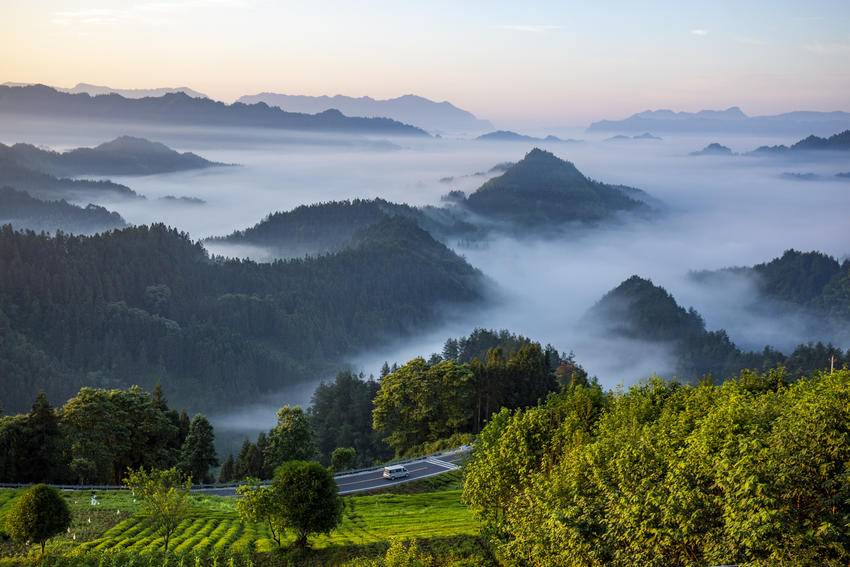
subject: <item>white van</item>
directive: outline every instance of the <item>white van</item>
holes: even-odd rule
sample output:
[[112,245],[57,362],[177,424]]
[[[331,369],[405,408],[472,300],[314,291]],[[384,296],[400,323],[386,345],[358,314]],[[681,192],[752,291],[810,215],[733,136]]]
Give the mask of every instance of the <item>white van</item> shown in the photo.
[[407,477],[409,476],[409,471],[402,465],[393,465],[383,468],[383,478],[390,480]]

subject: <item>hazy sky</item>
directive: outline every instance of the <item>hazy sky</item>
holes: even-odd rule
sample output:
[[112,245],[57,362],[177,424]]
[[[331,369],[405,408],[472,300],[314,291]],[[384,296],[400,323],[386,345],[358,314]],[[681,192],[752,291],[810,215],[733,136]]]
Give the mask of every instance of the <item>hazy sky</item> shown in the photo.
[[0,0],[0,81],[39,82],[63,86],[87,82],[125,88],[188,86],[225,101],[260,91],[390,97],[412,92],[437,100],[446,99],[498,124],[586,125],[591,120],[620,117],[649,108],[691,110],[739,105],[750,114],[781,112],[793,109],[850,110],[850,0],[736,2],[721,0],[678,2],[398,1],[150,0]]

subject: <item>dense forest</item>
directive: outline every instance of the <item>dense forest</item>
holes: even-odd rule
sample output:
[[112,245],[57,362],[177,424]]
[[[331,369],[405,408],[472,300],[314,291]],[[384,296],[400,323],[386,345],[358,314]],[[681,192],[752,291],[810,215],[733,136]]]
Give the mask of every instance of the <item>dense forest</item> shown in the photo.
[[782,369],[762,374],[747,371],[717,386],[705,382],[695,387],[654,378],[623,391],[606,392],[596,384],[575,382],[536,408],[511,412],[506,409],[495,415],[478,437],[464,480],[464,499],[483,524],[483,531],[507,564],[580,566],[625,565],[669,566],[730,565],[847,565],[850,560],[850,483],[846,482],[850,469],[850,370],[813,374],[790,383]]
[[743,369],[767,370],[780,365],[785,366],[790,376],[794,377],[829,368],[831,363],[838,367],[850,360],[850,353],[830,345],[816,344],[801,344],[789,356],[767,346],[760,352],[744,352],[732,342],[724,330],[708,331],[701,315],[693,308],[685,309],[664,289],[643,278],[632,276],[604,296],[584,317],[584,321],[592,332],[605,336],[622,338],[668,346],[674,355],[676,366],[673,373],[680,379],[694,381],[709,375],[719,380],[738,374]]
[[32,483],[37,482],[97,484],[120,484],[128,468],[167,468],[176,466],[199,483],[211,481],[210,468],[217,465],[212,427],[204,416],[199,414],[190,419],[185,411],[179,413],[169,407],[161,389],[158,384],[150,394],[135,386],[126,390],[83,388],[60,407],[54,408],[43,393],[37,395],[28,413],[11,416],[0,416],[0,482]]
[[793,305],[814,312],[818,317],[834,318],[850,323],[850,260],[846,260],[842,263],[828,255],[816,251],[802,252],[792,249],[784,252],[782,256],[767,262],[748,267],[727,268],[723,270],[696,272],[690,275],[695,281],[710,284],[721,282],[725,276],[744,276],[752,279],[762,299],[771,301],[766,307],[773,309],[787,309]]
[[23,191],[18,191],[9,187],[0,187],[0,226],[10,224],[16,229],[26,229],[38,232],[44,231],[50,233],[60,230],[77,234],[89,234],[126,226],[126,222],[118,213],[109,211],[103,207],[90,204],[83,208],[64,201],[43,201],[35,198]]
[[378,380],[347,371],[339,373],[334,380],[320,384],[313,395],[309,409],[285,408],[281,410],[278,426],[268,433],[261,433],[256,441],[245,440],[238,454],[227,459],[232,463],[221,472],[223,481],[242,479],[248,476],[267,478],[273,468],[269,463],[270,439],[289,438],[286,454],[293,458],[317,458],[326,465],[333,464],[333,453],[341,449],[351,451],[350,466],[368,466],[391,457],[431,452],[438,446],[455,446],[481,430],[491,414],[504,406],[511,409],[533,406],[565,384],[586,380],[586,373],[571,355],[561,355],[551,346],[544,347],[528,338],[502,330],[476,329],[470,336],[447,340],[441,354],[432,354],[428,359],[416,358],[400,366],[385,364]]
[[299,206],[290,211],[273,213],[252,227],[222,237],[210,238],[209,242],[231,244],[249,244],[266,248],[274,255],[281,258],[290,258],[338,251],[352,244],[352,239],[358,231],[391,217],[399,217],[413,221],[437,239],[443,240],[453,237],[468,237],[477,230],[471,225],[456,218],[447,211],[434,207],[417,208],[403,204],[398,204],[379,199],[369,200],[356,199]]
[[83,385],[104,387],[151,386],[160,380],[171,398],[194,409],[257,399],[259,395],[330,370],[346,355],[392,337],[405,336],[437,321],[438,307],[448,302],[472,303],[483,298],[482,274],[410,221],[393,217],[360,231],[344,251],[315,258],[263,264],[209,257],[200,244],[163,225],[139,226],[88,237],[15,232],[8,226],[0,231],[0,370],[2,377],[2,404],[11,412],[24,409],[40,389],[52,400],[65,400]]

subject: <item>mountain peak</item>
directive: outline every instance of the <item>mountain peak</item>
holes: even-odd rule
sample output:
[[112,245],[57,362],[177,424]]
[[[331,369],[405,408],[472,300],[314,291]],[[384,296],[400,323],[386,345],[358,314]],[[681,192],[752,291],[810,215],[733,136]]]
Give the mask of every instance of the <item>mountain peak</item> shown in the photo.
[[548,151],[535,147],[526,154],[525,157],[507,171],[509,172],[516,169],[520,170],[528,168],[542,169],[568,176],[574,180],[579,179],[587,181],[587,178],[577,169],[573,163],[559,158],[554,154]]
[[559,162],[563,161],[558,158],[552,153],[548,151],[535,147],[527,153],[524,159],[527,160],[546,160],[554,162]]
[[166,153],[170,154],[176,152],[160,142],[153,142],[144,138],[122,135],[110,141],[98,145],[95,149],[103,151],[126,152],[161,153]]
[[617,211],[627,211],[639,208],[644,205],[628,196],[623,189],[590,180],[578,170],[574,164],[540,148],[533,148],[525,157],[502,174],[487,181],[466,199],[465,206],[474,213],[500,220],[511,221],[521,226],[534,227],[558,225],[571,222],[594,222],[610,216]]

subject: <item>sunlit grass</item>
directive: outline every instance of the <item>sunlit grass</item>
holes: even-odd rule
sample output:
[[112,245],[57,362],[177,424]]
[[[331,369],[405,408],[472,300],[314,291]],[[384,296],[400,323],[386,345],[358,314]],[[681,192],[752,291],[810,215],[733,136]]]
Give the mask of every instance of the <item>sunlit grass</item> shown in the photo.
[[[415,537],[420,540],[476,536],[478,524],[460,501],[460,490],[455,487],[459,478],[452,474],[441,482],[431,480],[409,488],[413,494],[383,494],[346,497],[342,522],[332,533],[311,538],[311,546],[317,550],[332,548],[362,547],[385,543],[396,538],[405,539]],[[64,492],[74,515],[71,530],[53,539],[49,546],[50,552],[74,556],[94,552],[111,554],[129,552],[143,556],[162,551],[163,538],[153,531],[138,510],[139,504],[128,491],[98,492],[99,505],[90,506],[90,492]],[[243,522],[236,512],[234,498],[211,496],[193,496],[192,510],[171,538],[170,549],[179,554],[213,554],[271,552],[278,549],[264,524]],[[0,516],[21,491],[0,490]],[[421,493],[428,487],[441,485],[453,488]],[[293,542],[290,534],[283,545]]]

